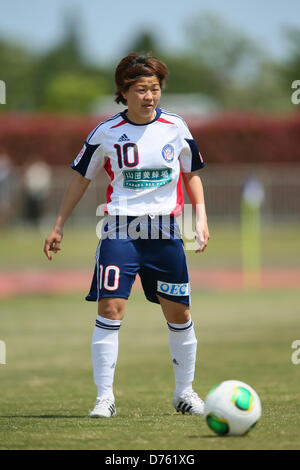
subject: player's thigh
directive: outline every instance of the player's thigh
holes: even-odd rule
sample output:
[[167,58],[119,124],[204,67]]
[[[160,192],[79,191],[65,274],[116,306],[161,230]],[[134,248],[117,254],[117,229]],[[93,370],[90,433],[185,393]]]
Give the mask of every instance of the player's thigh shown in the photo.
[[109,318],[116,319],[120,319],[124,316],[126,301],[130,294],[132,286],[139,268],[139,259],[133,242],[129,240],[109,239],[103,239],[99,244],[96,255],[96,263],[90,293],[86,298],[87,300],[98,301],[98,311],[99,315]]
[[180,324],[184,324],[190,320],[190,309],[188,305],[170,300],[160,296],[161,295],[157,294],[163,313],[167,321],[171,323]]
[[142,285],[147,299],[153,302],[160,303],[163,312],[167,320],[172,323],[186,323],[190,318],[190,285],[186,260],[183,244],[181,239],[170,239],[168,240],[150,240],[147,247],[147,241],[145,241],[145,248],[144,263],[140,273]]
[[98,315],[113,320],[122,320],[124,316],[126,308],[126,304],[127,300],[123,298],[103,298],[99,300],[98,305]]

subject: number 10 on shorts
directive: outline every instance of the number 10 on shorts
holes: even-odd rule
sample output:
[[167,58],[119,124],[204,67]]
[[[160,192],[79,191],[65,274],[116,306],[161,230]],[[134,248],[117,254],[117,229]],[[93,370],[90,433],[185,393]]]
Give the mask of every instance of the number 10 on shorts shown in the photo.
[[120,269],[118,266],[114,265],[109,265],[104,268],[100,263],[99,268],[99,289],[102,289],[102,285],[106,290],[111,291],[116,291],[119,287]]

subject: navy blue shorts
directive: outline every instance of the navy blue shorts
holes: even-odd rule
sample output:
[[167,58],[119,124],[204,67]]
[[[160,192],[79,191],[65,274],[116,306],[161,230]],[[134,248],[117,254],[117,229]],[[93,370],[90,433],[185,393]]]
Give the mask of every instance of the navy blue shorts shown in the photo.
[[141,238],[133,239],[129,236],[114,239],[108,238],[101,239],[97,248],[95,269],[89,294],[85,298],[89,301],[98,301],[102,298],[123,298],[128,299],[137,274],[139,274],[145,295],[148,300],[155,303],[159,303],[157,294],[172,301],[190,305],[190,285],[185,253],[182,238],[174,237],[171,232],[169,239],[162,239],[162,235],[157,239],[147,239]]

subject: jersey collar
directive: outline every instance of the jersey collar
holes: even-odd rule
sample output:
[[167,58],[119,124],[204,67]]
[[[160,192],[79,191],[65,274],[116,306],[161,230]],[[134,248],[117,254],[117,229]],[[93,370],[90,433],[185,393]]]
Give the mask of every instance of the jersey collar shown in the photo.
[[149,123],[142,124],[138,124],[133,122],[129,120],[126,113],[128,110],[129,109],[124,110],[121,114],[122,118],[127,122],[132,125],[137,126],[145,126],[150,124],[154,122],[159,119],[160,116],[162,112],[160,108],[156,108],[155,111],[156,111],[156,115],[154,119],[153,120],[148,122]]

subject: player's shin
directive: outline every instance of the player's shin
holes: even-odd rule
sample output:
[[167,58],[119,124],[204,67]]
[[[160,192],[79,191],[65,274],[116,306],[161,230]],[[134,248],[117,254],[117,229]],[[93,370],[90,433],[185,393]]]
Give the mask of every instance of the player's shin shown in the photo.
[[197,347],[197,341],[192,320],[190,319],[186,324],[180,324],[168,323],[169,333],[169,347],[174,369],[175,383],[175,389],[174,396],[180,397],[185,391],[192,390],[192,385],[194,378],[195,367]]
[[118,353],[118,335],[121,324],[121,320],[112,320],[99,316],[98,314],[92,340],[92,349],[93,369],[94,381],[97,387],[97,398],[110,398],[114,401],[113,387],[114,375]]

